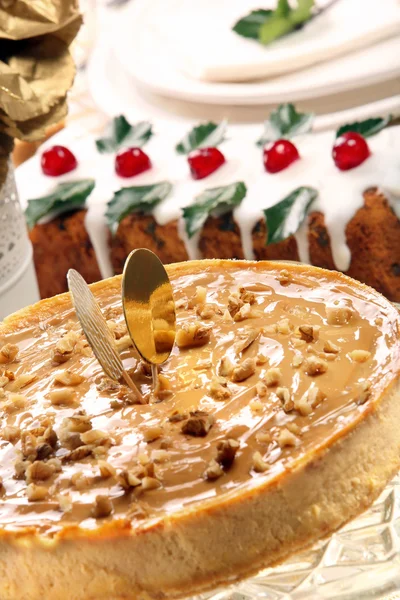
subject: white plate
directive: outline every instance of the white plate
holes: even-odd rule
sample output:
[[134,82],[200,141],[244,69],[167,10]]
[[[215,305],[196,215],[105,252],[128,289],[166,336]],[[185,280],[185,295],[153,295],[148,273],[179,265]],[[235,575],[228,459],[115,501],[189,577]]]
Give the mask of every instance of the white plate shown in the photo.
[[[341,92],[390,80],[400,75],[400,37],[394,37],[329,61],[271,79],[245,83],[214,83],[192,79],[185,75],[169,51],[164,38],[154,33],[150,34],[143,25],[142,13],[145,0],[136,0],[125,5],[122,9],[109,11],[109,18],[113,20],[112,27],[109,27],[111,43],[118,60],[127,72],[132,75],[139,84],[154,93],[196,102],[249,105],[301,100]],[[156,8],[152,2],[152,10]]]

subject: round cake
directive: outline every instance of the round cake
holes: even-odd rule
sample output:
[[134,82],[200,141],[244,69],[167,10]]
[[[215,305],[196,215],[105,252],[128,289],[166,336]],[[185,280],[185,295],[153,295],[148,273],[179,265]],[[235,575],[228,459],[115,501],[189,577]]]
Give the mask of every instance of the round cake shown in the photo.
[[160,599],[182,597],[246,577],[333,532],[369,506],[400,467],[400,384],[399,311],[377,292],[338,273],[302,265],[262,262],[207,260],[168,265],[177,311],[177,340],[170,359],[161,367],[156,388],[152,391],[149,367],[137,360],[123,321],[119,276],[91,286],[113,333],[126,369],[147,400],[143,405],[126,385],[106,378],[78,324],[69,293],[44,301],[8,317],[0,326],[0,389],[2,416],[0,474],[2,478],[0,510],[0,597],[4,600]]

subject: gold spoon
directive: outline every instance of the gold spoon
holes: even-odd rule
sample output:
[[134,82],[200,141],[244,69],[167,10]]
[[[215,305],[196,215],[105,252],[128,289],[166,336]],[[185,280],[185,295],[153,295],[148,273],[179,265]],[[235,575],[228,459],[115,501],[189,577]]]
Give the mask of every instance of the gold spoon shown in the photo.
[[68,286],[71,294],[76,312],[84,333],[96,357],[104,371],[110,378],[117,381],[122,377],[130,388],[134,391],[141,403],[145,402],[144,398],[125,369],[116,346],[114,338],[100,309],[100,308],[84,278],[75,269],[69,269],[67,276]]
[[149,250],[143,248],[132,251],[125,263],[122,282],[122,294],[123,306],[128,332],[136,349],[143,361],[151,365],[154,390],[157,383],[157,367],[165,362],[169,357],[174,346],[176,331],[176,315],[172,287],[167,273],[163,265],[157,256]]

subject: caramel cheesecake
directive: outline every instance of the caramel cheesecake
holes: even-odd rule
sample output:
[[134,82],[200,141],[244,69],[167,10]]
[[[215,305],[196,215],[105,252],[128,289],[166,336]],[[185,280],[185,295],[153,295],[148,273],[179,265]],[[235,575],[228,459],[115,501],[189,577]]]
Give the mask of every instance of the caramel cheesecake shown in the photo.
[[126,369],[148,402],[140,405],[134,391],[105,377],[78,324],[69,293],[46,300],[8,317],[0,326],[0,396],[2,415],[0,473],[2,480],[0,508],[0,599],[9,600],[163,599],[185,596],[248,576],[333,532],[372,503],[400,465],[400,352],[398,311],[377,292],[340,274],[308,266],[278,263],[210,260],[168,265],[178,315],[176,343],[170,358],[161,368],[156,389],[152,390],[149,369],[135,357],[122,314],[119,276],[91,286],[115,337]]

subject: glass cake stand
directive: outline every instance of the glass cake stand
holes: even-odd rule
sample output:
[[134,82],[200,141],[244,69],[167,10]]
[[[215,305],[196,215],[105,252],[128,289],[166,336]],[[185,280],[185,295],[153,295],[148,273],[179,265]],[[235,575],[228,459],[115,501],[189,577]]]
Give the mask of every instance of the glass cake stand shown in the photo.
[[192,600],[357,600],[400,600],[400,475],[399,473],[387,487],[371,508],[352,521],[328,539],[318,543],[310,549],[297,554],[278,567],[266,569],[254,577],[236,585],[192,598]]

